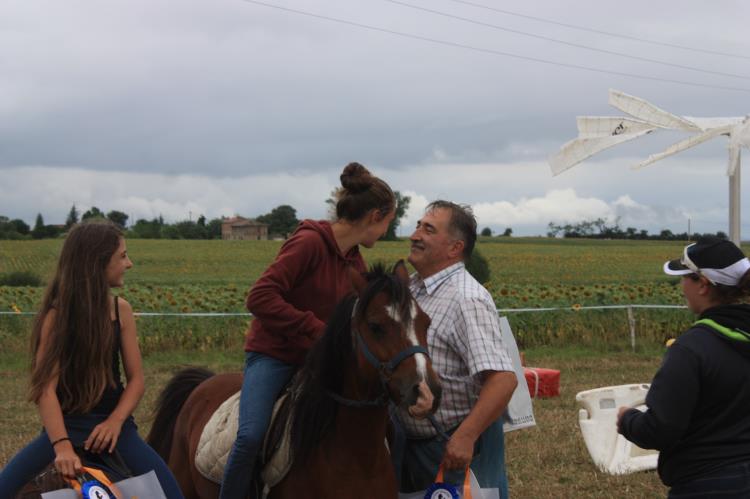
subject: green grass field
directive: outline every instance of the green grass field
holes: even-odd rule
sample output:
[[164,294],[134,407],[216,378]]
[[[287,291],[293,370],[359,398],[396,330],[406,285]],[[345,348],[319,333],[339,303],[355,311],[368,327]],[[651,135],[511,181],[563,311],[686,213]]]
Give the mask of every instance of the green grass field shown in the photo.
[[[684,243],[614,241],[554,240],[530,238],[484,238],[477,245],[491,266],[491,278],[487,285],[499,308],[561,307],[557,312],[507,313],[528,365],[561,369],[561,397],[535,401],[538,427],[509,434],[507,441],[508,470],[512,497],[524,498],[664,497],[665,491],[654,472],[617,477],[602,474],[592,465],[578,430],[575,392],[613,384],[648,382],[659,365],[664,337],[678,334],[692,319],[686,310],[634,310],[637,350],[630,350],[630,331],[626,310],[587,310],[587,306],[635,304],[683,304],[676,281],[661,274],[662,262],[679,254]],[[120,292],[138,312],[244,312],[244,295],[274,257],[281,243],[270,241],[165,241],[131,240],[127,243],[135,266],[126,276],[126,285]],[[147,379],[147,394],[135,413],[144,435],[150,426],[149,412],[160,389],[178,365],[204,365],[218,371],[236,371],[241,369],[243,337],[248,317],[141,317],[137,319]],[[34,406],[25,401],[28,373],[28,336],[33,316],[0,314],[0,388],[4,393],[0,403],[0,467],[41,427]],[[16,271],[31,271],[49,279],[61,241],[0,241],[0,274]],[[34,312],[44,288],[0,287],[0,311]],[[408,254],[408,241],[378,243],[373,250],[365,250],[366,260],[393,263]]]
[[[506,434],[506,457],[511,497],[519,499],[566,498],[596,499],[603,498],[663,498],[667,492],[653,471],[624,476],[611,476],[600,472],[593,466],[580,434],[577,421],[578,409],[574,399],[576,392],[608,384],[622,384],[648,381],[658,366],[660,351],[654,351],[635,354],[626,352],[614,353],[604,356],[597,350],[567,347],[559,349],[539,348],[526,351],[527,364],[558,369],[562,372],[560,397],[535,400],[534,405],[537,427]],[[0,357],[0,389],[4,393],[0,407],[0,467],[40,430],[40,423],[34,407],[25,401],[27,375],[23,362],[3,353]],[[160,390],[178,366],[201,365],[220,372],[240,370],[242,355],[238,348],[234,351],[220,350],[209,352],[185,351],[155,352],[145,358],[147,391],[135,414],[142,436],[150,429],[150,411]]]

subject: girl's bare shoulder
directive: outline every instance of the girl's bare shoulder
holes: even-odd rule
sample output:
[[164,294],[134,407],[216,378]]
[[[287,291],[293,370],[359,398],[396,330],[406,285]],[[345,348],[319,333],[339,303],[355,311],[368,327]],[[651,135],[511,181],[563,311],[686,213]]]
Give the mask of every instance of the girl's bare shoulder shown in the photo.
[[[132,316],[133,312],[132,307],[128,301],[121,296],[117,296],[113,295],[110,300],[111,314],[112,320],[115,320],[119,312],[120,319],[124,316]],[[118,310],[117,311],[113,308],[117,306]]]

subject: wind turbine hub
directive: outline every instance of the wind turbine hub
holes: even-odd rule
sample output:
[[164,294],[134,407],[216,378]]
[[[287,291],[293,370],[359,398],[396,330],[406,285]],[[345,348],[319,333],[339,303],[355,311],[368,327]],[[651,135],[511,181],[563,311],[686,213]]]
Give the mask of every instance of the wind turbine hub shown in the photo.
[[746,116],[745,119],[732,130],[730,141],[730,147],[741,147],[750,148],[750,116]]

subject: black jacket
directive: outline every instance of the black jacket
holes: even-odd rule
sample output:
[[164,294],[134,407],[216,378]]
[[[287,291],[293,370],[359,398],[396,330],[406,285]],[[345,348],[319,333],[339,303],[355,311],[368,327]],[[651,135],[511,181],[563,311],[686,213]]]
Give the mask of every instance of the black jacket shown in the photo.
[[706,310],[692,327],[678,338],[665,354],[662,365],[653,380],[646,398],[647,411],[630,410],[623,415],[620,430],[625,437],[644,449],[659,449],[658,472],[665,485],[670,486],[700,478],[731,464],[750,461],[750,305],[723,305]]

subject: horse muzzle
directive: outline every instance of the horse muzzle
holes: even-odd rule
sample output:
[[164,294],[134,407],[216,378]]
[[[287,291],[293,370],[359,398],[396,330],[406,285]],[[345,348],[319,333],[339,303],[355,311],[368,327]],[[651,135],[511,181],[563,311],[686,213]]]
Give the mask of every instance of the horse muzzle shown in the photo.
[[[398,405],[404,409],[415,406],[425,407],[426,404],[430,404],[429,412],[434,413],[439,406],[442,393],[441,385],[436,380],[428,379],[424,383],[421,381],[413,383],[405,384],[399,389],[400,396]],[[421,384],[424,388],[420,388]]]

